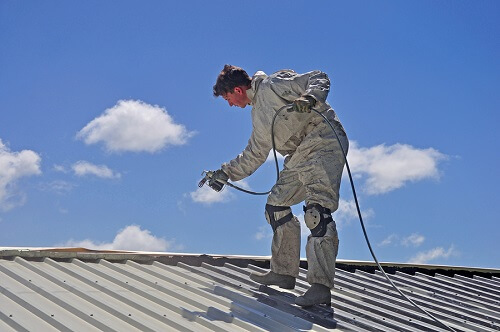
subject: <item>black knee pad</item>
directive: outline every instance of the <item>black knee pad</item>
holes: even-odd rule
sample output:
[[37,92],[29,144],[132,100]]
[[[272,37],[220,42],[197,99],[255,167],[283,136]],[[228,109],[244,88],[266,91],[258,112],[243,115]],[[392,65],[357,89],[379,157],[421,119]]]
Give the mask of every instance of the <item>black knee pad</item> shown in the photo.
[[305,222],[307,226],[311,231],[311,235],[314,237],[321,237],[325,235],[327,230],[327,225],[333,221],[330,210],[321,206],[321,205],[314,203],[303,207],[304,215]]
[[[276,232],[276,229],[280,226],[289,221],[292,220],[293,216],[291,209],[287,206],[275,206],[268,204],[267,203],[265,208],[266,214],[266,218],[273,230],[273,232]],[[274,213],[277,212],[285,211],[289,209],[289,213],[281,218],[277,220],[275,218]]]

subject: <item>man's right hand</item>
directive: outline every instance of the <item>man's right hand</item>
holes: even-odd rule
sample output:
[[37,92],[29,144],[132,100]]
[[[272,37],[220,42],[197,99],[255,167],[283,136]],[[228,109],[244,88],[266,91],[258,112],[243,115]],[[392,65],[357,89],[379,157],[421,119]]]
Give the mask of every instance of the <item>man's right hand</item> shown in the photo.
[[214,190],[218,192],[222,190],[223,186],[226,184],[229,179],[228,175],[221,169],[214,171],[213,175],[212,176],[208,182],[208,185]]

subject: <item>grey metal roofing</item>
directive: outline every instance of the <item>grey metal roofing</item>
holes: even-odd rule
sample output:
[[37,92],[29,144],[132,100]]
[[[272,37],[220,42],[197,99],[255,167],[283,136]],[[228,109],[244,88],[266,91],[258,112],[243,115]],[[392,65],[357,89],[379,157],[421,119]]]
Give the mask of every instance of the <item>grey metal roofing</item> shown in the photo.
[[[332,294],[332,307],[316,306],[306,309],[295,306],[293,300],[307,290],[306,269],[302,268],[294,291],[258,285],[248,278],[252,271],[267,271],[268,259],[260,257],[191,255],[64,251],[0,250],[0,331],[281,331],[326,331],[331,329],[361,331],[446,331],[399,296],[371,263],[339,261],[336,270],[336,284]],[[500,270],[385,264],[391,279],[415,302],[458,331],[500,331]]]

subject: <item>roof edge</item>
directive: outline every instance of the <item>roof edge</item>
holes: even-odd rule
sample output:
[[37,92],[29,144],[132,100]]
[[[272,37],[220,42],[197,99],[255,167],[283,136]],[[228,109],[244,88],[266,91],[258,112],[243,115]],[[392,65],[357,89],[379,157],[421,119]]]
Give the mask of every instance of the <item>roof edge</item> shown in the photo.
[[[171,265],[181,262],[198,265],[205,262],[216,265],[222,265],[227,262],[237,265],[244,266],[251,264],[269,269],[270,256],[228,255],[187,253],[153,252],[113,250],[94,250],[85,248],[63,247],[53,248],[15,247],[0,247],[0,258],[20,257],[30,259],[40,259],[44,258],[65,259],[97,260],[102,259],[113,261],[131,260],[141,262],[159,261]],[[446,275],[460,274],[467,276],[478,275],[490,278],[491,276],[500,277],[500,269],[475,267],[456,266],[387,262],[379,263],[387,273],[403,272],[411,274],[418,272],[426,274],[433,274],[438,273]],[[373,273],[379,268],[374,261],[365,261],[337,259],[336,264],[338,268],[349,271],[361,270],[366,272]],[[301,259],[300,266],[307,269],[307,263],[306,259]]]

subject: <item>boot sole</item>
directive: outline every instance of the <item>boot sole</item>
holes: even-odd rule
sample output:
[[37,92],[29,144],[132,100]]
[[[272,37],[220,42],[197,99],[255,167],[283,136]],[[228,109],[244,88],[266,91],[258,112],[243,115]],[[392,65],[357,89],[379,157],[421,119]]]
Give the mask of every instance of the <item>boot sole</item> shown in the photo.
[[279,287],[279,288],[286,289],[294,289],[295,287],[295,285],[291,286],[289,286],[275,285]]
[[326,302],[324,303],[305,304],[303,305],[296,303],[295,303],[296,305],[301,307],[304,308],[308,308],[312,307],[316,305],[323,305],[329,307],[331,307],[331,302]]
[[294,289],[295,285],[295,281],[293,284],[287,284],[269,283],[263,282],[258,280],[258,276],[257,278],[250,276],[250,279],[253,281],[262,285],[271,286],[278,286],[279,288],[288,289]]
[[268,283],[263,283],[255,281],[256,282],[262,285],[269,286],[278,286],[279,288],[286,289],[294,289],[295,287],[295,285],[283,285]]
[[295,302],[296,305],[303,307],[311,307],[315,305],[323,305],[332,307],[331,306],[331,298],[330,300],[326,300],[322,302],[315,303],[309,304],[310,303],[302,304],[297,303],[297,300],[299,300],[299,303],[302,298],[303,297],[298,297]]

